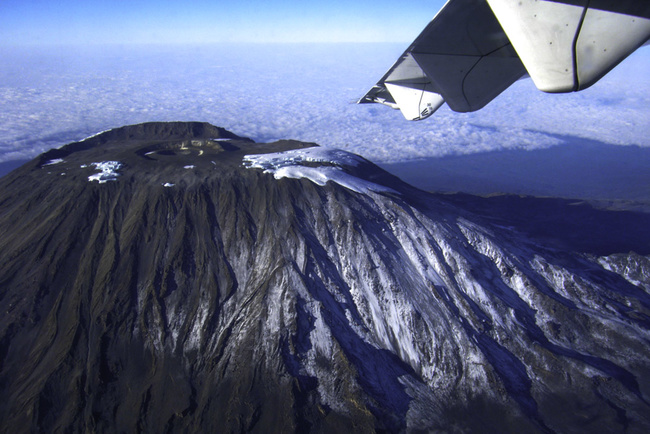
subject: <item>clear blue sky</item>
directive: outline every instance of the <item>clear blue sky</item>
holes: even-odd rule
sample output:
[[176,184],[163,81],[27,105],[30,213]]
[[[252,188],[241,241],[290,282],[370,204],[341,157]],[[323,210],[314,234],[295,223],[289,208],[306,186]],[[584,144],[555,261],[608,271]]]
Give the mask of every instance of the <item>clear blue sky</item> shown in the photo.
[[297,2],[293,0],[28,0],[0,0],[0,46],[27,45],[118,43],[182,43],[245,42],[411,42],[444,4],[444,0],[416,0],[405,3],[393,0],[305,0]]

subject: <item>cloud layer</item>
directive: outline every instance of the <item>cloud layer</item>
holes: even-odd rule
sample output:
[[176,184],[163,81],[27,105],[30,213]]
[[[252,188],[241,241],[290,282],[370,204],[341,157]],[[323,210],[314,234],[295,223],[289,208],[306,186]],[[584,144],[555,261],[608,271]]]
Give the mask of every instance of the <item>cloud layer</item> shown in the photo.
[[251,45],[160,47],[153,46],[14,50],[4,48],[0,54],[5,61],[0,64],[0,162],[34,157],[44,151],[113,127],[149,121],[193,120],[206,121],[261,142],[290,138],[348,150],[381,163],[508,149],[541,149],[565,143],[567,136],[575,136],[608,144],[650,146],[650,49],[640,49],[593,87],[582,92],[565,95],[549,95],[537,91],[530,80],[519,81],[485,108],[475,113],[458,114],[444,107],[428,120],[413,123],[405,121],[399,112],[377,105],[352,104],[378,80],[405,48],[402,44],[378,44],[268,45]]

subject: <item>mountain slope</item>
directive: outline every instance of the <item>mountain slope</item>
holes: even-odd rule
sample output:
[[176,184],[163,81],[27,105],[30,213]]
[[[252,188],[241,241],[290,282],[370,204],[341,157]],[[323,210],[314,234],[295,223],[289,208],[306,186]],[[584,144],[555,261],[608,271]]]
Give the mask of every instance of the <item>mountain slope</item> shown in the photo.
[[162,123],[123,127],[47,153],[0,180],[0,228],[0,304],[4,313],[0,320],[0,388],[5,399],[0,408],[3,430],[190,431],[248,432],[422,430],[502,432],[646,431],[650,428],[649,259],[634,253],[595,257],[544,246],[511,228],[496,225],[445,200],[411,188],[357,156],[290,141],[260,145],[204,123]]

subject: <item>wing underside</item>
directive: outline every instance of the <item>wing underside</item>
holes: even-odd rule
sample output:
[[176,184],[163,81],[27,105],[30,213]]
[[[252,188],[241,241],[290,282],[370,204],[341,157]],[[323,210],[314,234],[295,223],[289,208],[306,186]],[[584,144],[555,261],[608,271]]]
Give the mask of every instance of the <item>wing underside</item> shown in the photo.
[[539,89],[548,92],[569,92],[583,89],[592,85],[622,60],[647,41],[650,36],[650,2],[639,0],[450,0],[446,4],[379,82],[357,102],[362,103],[381,103],[400,110],[407,120],[424,120],[445,102],[456,112],[468,112],[480,109],[520,78],[529,74]]

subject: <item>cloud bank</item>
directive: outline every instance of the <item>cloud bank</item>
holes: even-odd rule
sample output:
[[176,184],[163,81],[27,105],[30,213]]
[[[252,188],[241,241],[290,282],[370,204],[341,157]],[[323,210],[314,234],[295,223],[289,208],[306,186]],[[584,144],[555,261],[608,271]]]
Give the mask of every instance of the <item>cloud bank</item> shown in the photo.
[[158,46],[27,49],[1,49],[0,80],[0,162],[31,158],[42,152],[111,128],[148,121],[194,120],[209,122],[260,142],[290,138],[348,150],[379,163],[406,161],[432,157],[514,149],[541,149],[566,143],[568,135],[610,144],[650,147],[650,49],[641,48],[593,87],[575,94],[549,95],[536,90],[531,80],[520,80],[481,111],[467,114],[454,113],[445,107],[423,122],[406,122],[400,113],[383,106],[354,104],[384,73],[405,48],[404,44],[240,44],[226,46],[208,45],[165,47]]

